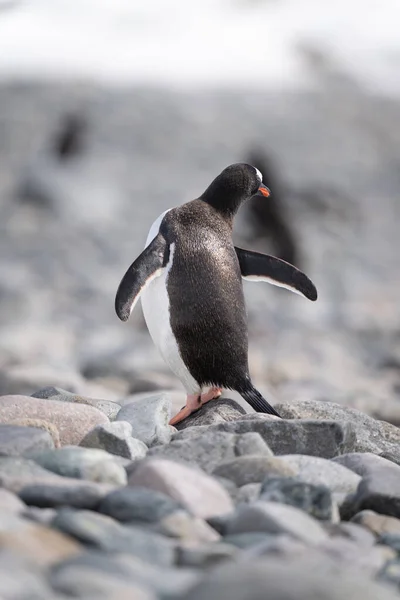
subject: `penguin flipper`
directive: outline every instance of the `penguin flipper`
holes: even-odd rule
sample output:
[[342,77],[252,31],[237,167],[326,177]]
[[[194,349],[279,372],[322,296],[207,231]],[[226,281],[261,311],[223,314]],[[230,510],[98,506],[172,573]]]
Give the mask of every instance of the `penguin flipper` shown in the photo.
[[277,286],[285,288],[306,298],[313,301],[317,300],[317,291],[315,286],[309,278],[301,271],[292,265],[278,258],[271,256],[235,247],[235,250],[238,258],[242,276],[244,279],[252,281],[265,281]]
[[169,247],[165,239],[161,233],[158,234],[133,263],[129,268],[122,279],[117,291],[115,302],[115,309],[118,317],[123,321],[127,321],[133,309],[145,287],[155,278],[161,274],[168,261],[169,253]]

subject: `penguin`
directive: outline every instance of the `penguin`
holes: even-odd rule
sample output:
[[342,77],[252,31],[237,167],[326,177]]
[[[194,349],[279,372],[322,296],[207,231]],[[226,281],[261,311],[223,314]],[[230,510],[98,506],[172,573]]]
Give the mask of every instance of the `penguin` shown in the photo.
[[288,289],[313,301],[317,300],[317,290],[309,278],[295,267],[281,259],[233,246],[232,234],[234,217],[242,203],[255,195],[265,200],[270,196],[269,189],[263,184],[261,172],[250,164],[238,163],[226,167],[198,198],[162,213],[151,226],[144,250],[128,269],[121,281],[115,299],[116,314],[123,321],[127,321],[140,296],[144,315],[150,335],[165,361],[182,383],[187,393],[186,405],[170,421],[171,426],[180,422],[207,402],[220,396],[223,388],[237,391],[255,411],[280,416],[253,385],[249,374],[247,318],[242,280],[263,281]]

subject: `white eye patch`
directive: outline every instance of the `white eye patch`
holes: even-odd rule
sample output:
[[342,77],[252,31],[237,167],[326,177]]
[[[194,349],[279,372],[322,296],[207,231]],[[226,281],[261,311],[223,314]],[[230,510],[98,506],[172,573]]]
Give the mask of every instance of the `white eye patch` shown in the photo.
[[263,179],[262,173],[256,168],[254,166],[257,176],[257,177],[260,183],[262,183]]

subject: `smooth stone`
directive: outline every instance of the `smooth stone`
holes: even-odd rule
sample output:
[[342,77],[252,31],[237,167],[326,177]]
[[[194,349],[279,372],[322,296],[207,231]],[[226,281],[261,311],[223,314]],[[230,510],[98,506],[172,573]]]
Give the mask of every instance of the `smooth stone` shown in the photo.
[[32,427],[43,430],[49,433],[52,439],[55,448],[59,448],[61,445],[60,436],[59,432],[57,428],[54,424],[49,422],[42,419],[28,418],[22,418],[18,419],[14,419],[10,424],[24,427]]
[[214,401],[211,401],[202,406],[201,409],[193,413],[188,417],[176,425],[176,427],[179,431],[189,427],[211,425],[219,423],[232,421],[247,413],[242,406],[233,400],[226,398],[221,398]]
[[3,600],[58,600],[58,595],[56,596],[54,591],[48,584],[46,580],[46,574],[41,567],[35,564],[21,555],[17,555],[14,551],[8,551],[4,549],[0,553],[0,598]]
[[153,532],[146,531],[138,527],[123,526],[110,517],[90,511],[76,511],[69,509],[60,509],[53,521],[53,527],[77,539],[84,544],[107,552],[130,553],[148,562],[168,566],[174,563],[174,543],[166,538]]
[[[219,465],[224,462],[232,460],[239,456],[251,454],[257,454],[269,457],[272,453],[269,447],[261,438],[258,434],[252,433],[239,435],[211,430],[211,426],[206,428],[206,431],[194,436],[181,438],[177,437],[168,445],[157,447],[150,449],[148,456],[169,459],[196,465],[205,471],[210,473]],[[192,429],[196,431],[201,428],[189,428],[183,431],[178,435],[185,434]]]
[[233,505],[231,498],[221,485],[213,478],[202,472],[172,461],[154,458],[141,461],[137,468],[129,476],[128,483],[131,487],[142,486],[164,493],[183,505],[191,514],[205,519],[232,511]]
[[63,507],[71,507],[85,509],[97,509],[103,497],[113,490],[113,486],[106,484],[102,484],[63,477],[59,477],[57,481],[51,481],[39,484],[33,484],[25,485],[19,492],[19,496],[26,504],[42,508]]
[[362,477],[363,477],[381,468],[393,468],[400,476],[400,467],[392,462],[382,457],[369,452],[365,453],[355,452],[336,457],[331,461],[340,464]]
[[350,517],[363,510],[371,510],[384,515],[400,518],[400,475],[399,470],[389,463],[389,465],[370,467],[368,474],[363,477],[355,493],[349,497],[346,508],[346,514]]
[[10,519],[8,514],[8,519],[0,519],[0,547],[2,551],[9,551],[27,559],[34,564],[43,567],[47,567],[60,561],[80,553],[82,549],[79,543],[64,534],[39,524],[19,518]]
[[251,483],[240,487],[236,494],[235,499],[236,503],[249,503],[259,499],[260,495],[261,487],[261,483]]
[[276,558],[261,559],[250,564],[246,563],[237,563],[219,566],[211,572],[206,574],[203,579],[183,596],[181,600],[208,600],[212,599],[225,600],[341,600],[348,598],[355,600],[394,600],[398,597],[396,592],[386,587],[372,581],[361,574],[344,572],[338,577],[337,571],[330,568],[325,559],[321,558],[296,557],[295,561]]
[[159,444],[168,444],[171,439],[171,429],[169,425],[169,421],[171,416],[171,403],[168,394],[163,393],[159,394],[154,394],[147,397],[141,398],[122,407],[117,417],[117,421],[126,421],[130,423],[132,427],[132,436],[140,440],[148,446]]
[[200,544],[210,542],[215,542],[220,539],[220,535],[205,521],[199,517],[195,517],[183,510],[179,510],[169,514],[162,518],[155,526],[153,530],[163,535],[177,539],[187,546],[194,547]]
[[123,421],[115,421],[111,423],[97,426],[89,432],[87,434],[79,444],[83,447],[103,449],[111,454],[120,456],[132,460],[137,460],[145,457],[148,450],[147,446],[140,440],[132,437],[132,427],[130,423]]
[[115,419],[121,407],[115,402],[107,400],[91,398],[69,392],[61,388],[50,386],[48,386],[32,394],[32,397],[44,399],[50,399],[59,401],[89,405],[101,411],[112,421]]
[[305,542],[306,544],[315,545],[326,539],[327,535],[322,526],[314,519],[301,510],[292,506],[271,502],[259,501],[246,505],[240,505],[232,516],[227,525],[226,534],[244,533],[253,532],[276,533],[274,534],[286,533],[297,539]]
[[29,506],[23,513],[23,517],[29,520],[33,521],[42,525],[50,526],[53,520],[56,515],[56,509],[52,508],[41,508],[34,506]]
[[262,542],[247,549],[246,554],[246,560],[252,560],[261,557],[279,556],[284,559],[287,558],[296,557],[310,553],[313,550],[302,541],[291,536],[290,534],[282,534],[271,535],[270,537]]
[[353,541],[339,538],[330,538],[318,545],[318,550],[324,553],[336,563],[345,565],[351,565],[353,569],[363,572],[363,571],[371,577],[375,577],[379,572],[388,560],[395,558],[396,554],[392,549],[381,546],[361,546]]
[[38,399],[28,396],[0,396],[0,423],[8,423],[13,420],[27,417],[41,419],[53,423],[57,428],[60,434],[61,445],[74,445],[78,444],[86,434],[90,430],[97,425],[104,424],[109,422],[108,418],[100,411],[90,406],[79,404],[59,402],[55,400]]
[[397,556],[399,556],[400,552],[400,535],[395,533],[383,533],[378,539],[378,543],[381,545],[387,546],[396,552]]
[[174,512],[182,510],[183,506],[178,502],[169,496],[158,491],[141,487],[129,487],[116,490],[104,497],[98,509],[102,513],[110,516],[119,521],[124,522],[137,520],[149,523],[158,521]]
[[338,463],[314,456],[301,455],[300,454],[282,456],[279,458],[294,470],[298,478],[307,483],[314,485],[323,485],[329,488],[333,494],[333,492],[346,494],[355,492],[361,480],[360,476]]
[[51,583],[55,589],[72,598],[104,600],[157,600],[156,595],[150,590],[145,587],[132,582],[122,581],[120,575],[107,573],[82,565],[77,564],[68,568],[60,569],[51,577]]
[[298,420],[270,419],[268,415],[259,415],[255,418],[251,415],[247,415],[243,418],[239,418],[235,421],[213,425],[202,428],[187,428],[174,436],[174,442],[196,436],[207,431],[207,435],[217,432],[224,432],[238,434],[243,434],[251,432],[259,433],[275,455],[300,454],[329,458],[354,450],[355,434],[352,425],[349,423],[330,420]]
[[390,534],[400,534],[400,519],[379,514],[371,510],[364,510],[354,515],[351,522],[361,525],[369,530],[377,536],[389,533]]
[[379,455],[385,452],[398,452],[400,441],[400,429],[394,425],[386,422],[377,420],[353,408],[334,403],[314,400],[303,400],[292,403],[284,404],[279,404],[275,407],[284,419],[330,419],[347,423],[352,426],[355,435],[355,439],[353,447],[340,453],[341,454],[348,452],[371,452]]
[[36,463],[53,472],[65,477],[76,478],[101,483],[105,483],[121,486],[127,484],[127,477],[126,472],[122,465],[118,464],[113,455],[99,449],[90,449],[70,446],[66,446],[59,449],[38,454],[36,453],[30,456]]
[[290,505],[302,510],[311,516],[319,520],[330,521],[335,517],[335,509],[330,489],[323,485],[316,485],[310,484],[293,477],[289,478],[275,477],[277,478],[267,478],[261,486],[260,495],[260,500]]
[[214,544],[201,545],[196,548],[181,546],[177,547],[177,565],[182,566],[198,568],[203,568],[214,567],[221,563],[233,560],[237,555],[239,551],[236,547],[223,543]]
[[239,487],[252,483],[259,483],[269,476],[279,475],[288,477],[296,474],[293,469],[278,458],[271,456],[248,455],[238,457],[230,461],[223,462],[216,467],[212,473],[213,475],[227,478],[233,480],[235,484]]
[[331,538],[339,537],[355,542],[362,546],[373,546],[376,542],[376,536],[369,530],[360,525],[359,525],[354,522],[342,522],[339,523],[325,524],[325,528],[328,532]]
[[[76,567],[84,568],[91,572],[94,582],[99,572],[118,578],[119,582],[137,585],[151,590],[156,594],[157,598],[168,599],[178,598],[195,584],[199,578],[196,570],[183,567],[177,568],[160,565],[151,560],[145,561],[131,554],[122,553],[100,552],[92,549],[78,556],[58,564],[52,568],[50,578],[51,584],[65,593],[74,593],[74,574]],[[112,600],[119,600],[119,596],[112,596]],[[131,596],[125,600],[132,600],[136,597]],[[98,597],[95,595],[93,600]]]
[[271,534],[263,532],[258,532],[254,531],[254,532],[231,534],[224,535],[222,539],[223,542],[229,545],[232,545],[240,549],[244,549],[257,548],[263,546],[269,542],[277,537],[275,533]]
[[52,438],[48,432],[41,429],[30,427],[25,427],[13,425],[0,425],[0,455],[13,456],[20,456],[30,452],[45,450],[54,448],[54,444]]
[[4,457],[0,456],[0,486],[10,491],[17,493],[24,487],[31,484],[39,484],[53,482],[59,482],[63,479],[61,477],[36,464],[34,461],[19,457]]
[[18,514],[22,512],[26,509],[26,505],[17,495],[6,489],[0,488],[0,513],[7,513]]

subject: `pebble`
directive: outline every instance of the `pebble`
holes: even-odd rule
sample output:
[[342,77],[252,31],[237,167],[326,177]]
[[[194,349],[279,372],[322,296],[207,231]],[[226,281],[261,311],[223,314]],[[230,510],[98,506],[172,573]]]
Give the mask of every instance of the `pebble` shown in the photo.
[[177,511],[181,511],[184,506],[169,496],[158,491],[137,486],[135,487],[128,486],[128,487],[116,490],[104,497],[99,507],[99,512],[108,515],[121,522],[126,522],[138,520],[147,523],[156,522]]
[[99,425],[90,431],[83,439],[80,444],[83,447],[103,449],[111,454],[117,455],[132,460],[137,460],[145,457],[149,448],[140,440],[132,437],[132,425],[125,421],[116,421],[111,423],[103,425]]
[[364,527],[353,522],[339,522],[341,523],[329,524],[325,524],[325,528],[328,530],[331,537],[341,537],[345,539],[349,539],[356,542],[362,546],[373,546],[376,541],[376,537],[372,533],[372,532]]
[[243,563],[221,566],[204,576],[201,582],[195,586],[183,596],[181,600],[208,600],[212,599],[225,600],[307,600],[313,599],[334,600],[342,600],[346,598],[357,600],[394,600],[398,597],[396,592],[374,582],[360,574],[351,575],[345,572],[339,574],[328,567],[323,558],[316,559],[306,557],[294,560],[281,560],[277,558],[262,559],[251,564]]
[[50,399],[65,402],[82,404],[91,406],[103,412],[111,421],[115,420],[118,413],[121,408],[118,403],[106,400],[91,398],[69,392],[61,388],[50,386],[43,388],[32,394],[32,397],[43,399]]
[[150,563],[158,565],[172,565],[174,561],[174,543],[166,538],[155,533],[147,531],[137,527],[129,527],[123,526],[110,517],[90,511],[77,511],[67,508],[59,510],[52,524],[55,528],[94,548],[113,553],[130,553]]
[[18,514],[22,512],[26,509],[26,505],[17,495],[6,489],[0,488],[0,513],[5,512],[7,513]]
[[78,564],[71,567],[60,568],[51,578],[51,582],[54,588],[70,597],[86,599],[113,600],[157,600],[156,595],[152,591],[145,587],[132,582],[122,580],[119,574],[112,574],[89,568],[87,566]]
[[260,500],[247,505],[240,505],[232,516],[227,525],[225,533],[229,534],[255,532],[276,533],[274,534],[286,533],[297,539],[311,545],[315,545],[326,539],[327,535],[323,528],[318,522],[303,511],[292,506],[271,502],[266,502]]
[[394,425],[386,422],[377,420],[355,409],[334,403],[314,400],[302,400],[294,403],[280,404],[275,407],[284,419],[330,419],[350,424],[355,434],[355,439],[353,447],[340,453],[351,452],[357,452],[366,453],[371,452],[379,455],[385,452],[393,452],[398,454],[398,450],[400,442],[400,429]]
[[143,397],[122,407],[117,417],[117,421],[126,421],[132,425],[132,437],[140,440],[148,446],[159,444],[168,444],[171,438],[172,431],[169,425],[169,421],[171,417],[171,403],[167,393],[159,393]]
[[198,568],[212,568],[221,563],[233,560],[238,555],[238,550],[235,546],[224,543],[201,545],[200,547],[195,548],[182,546],[178,547],[177,552],[177,565],[182,566]]
[[86,434],[90,430],[97,425],[109,422],[108,418],[101,412],[95,408],[81,404],[65,403],[54,400],[39,399],[28,396],[0,396],[0,423],[8,423],[16,419],[25,418],[38,418],[53,423],[57,428],[60,434],[61,445],[73,445],[78,444]]
[[37,465],[34,461],[19,457],[4,457],[0,456],[0,486],[10,491],[17,493],[26,485],[60,481],[62,479],[55,474]]
[[212,401],[208,402],[199,410],[193,413],[187,418],[176,425],[177,430],[181,430],[195,426],[204,426],[217,424],[223,422],[227,422],[235,420],[246,413],[245,409],[239,404],[233,400],[225,398],[219,398],[216,402]]
[[42,569],[24,557],[4,549],[0,553],[0,597],[3,600],[58,600],[58,596],[55,595],[54,591],[48,584]]
[[115,456],[103,450],[97,449],[90,449],[70,446],[66,446],[57,450],[31,454],[30,456],[36,463],[53,472],[65,477],[76,478],[101,483],[107,483],[122,486],[127,483],[127,477],[125,469],[115,460]]
[[12,425],[0,425],[0,455],[15,456],[20,456],[30,452],[44,450],[54,448],[54,443],[50,434],[42,429]]
[[354,541],[338,538],[327,539],[318,546],[318,550],[324,553],[335,562],[344,566],[351,565],[352,569],[356,570],[360,572],[365,571],[369,577],[375,577],[379,572],[388,560],[395,558],[396,554],[391,548],[377,545],[373,547],[369,546],[362,546]]
[[159,520],[153,530],[161,534],[169,537],[176,538],[187,546],[193,547],[206,542],[214,542],[220,540],[220,535],[207,523],[202,519],[198,517],[194,517],[184,510],[180,510],[169,514]]
[[400,475],[399,470],[389,463],[389,465],[370,467],[367,475],[363,477],[354,495],[350,496],[346,504],[346,514],[350,517],[363,510],[371,510],[384,515],[400,518]]
[[240,549],[247,549],[264,545],[277,537],[275,533],[271,534],[271,533],[260,532],[251,532],[231,534],[224,535],[223,540],[226,544],[232,545]]
[[261,487],[261,483],[251,483],[240,487],[236,493],[235,500],[237,504],[242,503],[247,503],[252,502],[259,499],[260,495]]
[[[354,451],[355,435],[352,425],[349,423],[330,420],[298,420],[270,419],[268,415],[245,415],[249,417],[226,423],[222,423],[201,428],[201,433],[205,432],[209,435],[214,432],[224,432],[240,434],[252,432],[259,433],[275,455],[294,454],[302,454],[316,456],[328,459],[341,454]],[[189,428],[174,435],[174,440],[178,440],[195,435],[194,428]]]
[[392,462],[382,457],[369,452],[363,453],[359,452],[355,452],[336,457],[331,461],[342,465],[354,472],[363,477],[367,475],[371,472],[373,472],[380,468],[391,468],[400,475],[400,467]]
[[56,481],[50,481],[47,483],[25,485],[19,492],[19,496],[26,504],[36,506],[42,508],[47,508],[68,506],[77,508],[96,509],[103,497],[109,493],[113,488],[113,486],[63,477],[59,477]]
[[260,500],[271,502],[276,502],[293,506],[302,510],[311,516],[319,520],[330,521],[337,517],[331,493],[327,486],[310,484],[293,477],[284,478],[280,477],[274,477],[268,478],[262,484],[260,492]]
[[239,487],[252,483],[261,483],[267,477],[277,475],[290,477],[296,473],[293,469],[278,458],[271,456],[247,455],[249,456],[241,456],[229,461],[224,462],[218,465],[214,470],[212,474],[230,479]]
[[[195,584],[199,578],[197,570],[182,567],[176,568],[154,564],[153,561],[146,562],[131,554],[101,553],[97,551],[91,550],[76,557],[63,562],[52,568],[50,579],[52,585],[67,594],[80,592],[75,583],[81,576],[84,568],[86,572],[85,581],[85,593],[82,598],[88,598],[90,579],[93,580],[94,595],[89,598],[97,598],[96,591],[97,587],[96,582],[98,574],[103,573],[116,578],[119,583],[125,583],[151,590],[156,594],[157,598],[170,599],[178,598]],[[125,600],[135,600],[137,597],[131,595]],[[111,595],[112,600],[119,600],[119,596]]]
[[43,567],[48,567],[53,564],[81,552],[81,545],[66,535],[37,523],[17,517],[11,518],[10,515],[4,515],[0,520],[0,547],[2,551],[9,551],[27,559],[34,564]]
[[42,419],[26,418],[21,418],[19,419],[15,419],[9,424],[25,427],[32,427],[40,429],[45,431],[49,433],[52,438],[53,442],[55,448],[59,448],[61,445],[59,432],[57,428],[54,424],[49,422]]
[[344,493],[349,494],[355,492],[361,480],[361,477],[349,469],[338,463],[314,456],[309,456],[297,454],[282,456],[279,458],[294,470],[298,478],[307,483],[314,485],[323,485],[329,488],[332,493]]
[[193,515],[206,519],[210,517],[233,511],[233,504],[231,498],[222,486],[215,479],[200,471],[192,469],[182,464],[167,460],[153,458],[142,461],[134,471],[129,475],[128,484],[133,487],[142,486],[164,493],[183,505]]
[[364,510],[354,515],[351,522],[359,524],[370,531],[377,536],[380,536],[388,533],[391,534],[396,534],[400,535],[400,519],[379,514],[371,510]]
[[[239,456],[250,454],[257,454],[269,457],[272,453],[268,446],[257,433],[251,433],[240,435],[217,431],[207,427],[196,434],[199,428],[190,428],[182,431],[170,444],[150,449],[149,456],[157,457],[186,462],[197,466],[210,473],[223,462],[232,460]],[[195,435],[184,436],[193,429]]]

